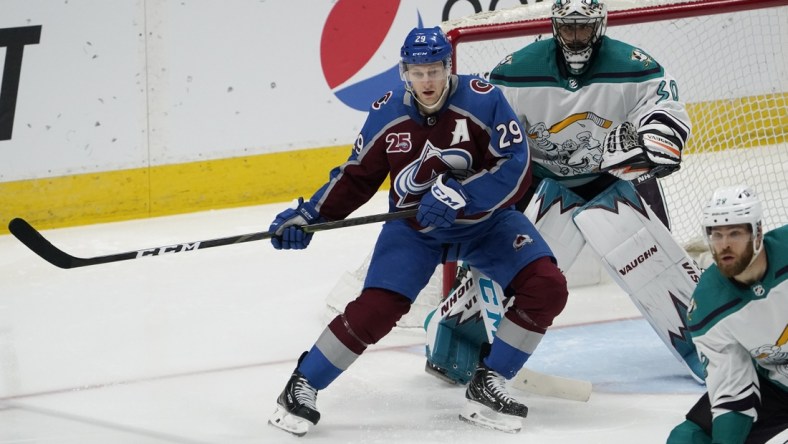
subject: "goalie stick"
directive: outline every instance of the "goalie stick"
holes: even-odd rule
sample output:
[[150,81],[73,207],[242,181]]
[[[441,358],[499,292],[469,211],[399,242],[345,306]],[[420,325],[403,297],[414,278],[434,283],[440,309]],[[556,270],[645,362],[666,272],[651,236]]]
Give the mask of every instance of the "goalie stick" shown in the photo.
[[511,386],[525,392],[544,396],[584,402],[589,401],[592,391],[592,385],[591,381],[563,377],[555,375],[542,373],[534,371],[524,366],[512,380]]
[[[189,251],[273,238],[274,232],[258,232],[213,239],[148,248],[139,250],[86,258],[76,257],[61,250],[50,242],[38,231],[22,218],[14,218],[8,225],[10,232],[21,242],[40,257],[59,268],[68,269],[134,259],[151,256]],[[363,216],[341,220],[302,226],[303,230],[308,233],[399,219],[414,217],[418,209],[411,209],[402,211]]]

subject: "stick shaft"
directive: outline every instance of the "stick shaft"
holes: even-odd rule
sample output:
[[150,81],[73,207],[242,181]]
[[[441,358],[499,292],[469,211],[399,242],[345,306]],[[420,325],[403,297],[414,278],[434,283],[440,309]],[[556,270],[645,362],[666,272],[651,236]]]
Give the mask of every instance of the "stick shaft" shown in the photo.
[[[9,224],[9,230],[13,235],[31,250],[45,260],[58,267],[68,269],[141,258],[151,256],[184,252],[272,238],[274,234],[270,232],[258,232],[213,239],[161,246],[113,254],[83,258],[70,255],[55,246],[25,220],[21,218],[15,218]],[[417,209],[388,213],[384,213],[310,225],[303,227],[304,231],[311,233],[340,228],[412,217],[416,215]]]

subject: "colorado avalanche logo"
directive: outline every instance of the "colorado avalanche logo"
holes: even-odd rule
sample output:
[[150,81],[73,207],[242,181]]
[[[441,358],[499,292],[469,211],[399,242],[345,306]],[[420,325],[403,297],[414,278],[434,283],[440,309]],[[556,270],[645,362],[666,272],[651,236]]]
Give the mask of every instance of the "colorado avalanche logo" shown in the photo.
[[389,101],[393,94],[393,91],[389,91],[377,100],[371,105],[372,109],[377,110],[378,110]]
[[532,238],[528,235],[522,234],[518,234],[513,243],[513,247],[515,251],[518,251],[524,247],[524,246],[532,244],[534,242]]
[[470,82],[471,89],[478,93],[485,94],[489,92],[494,89],[493,85],[480,79],[472,79]]
[[438,175],[450,171],[459,179],[466,177],[470,174],[471,165],[471,154],[461,149],[438,149],[428,140],[423,148],[421,157],[402,169],[393,182],[394,189],[399,198],[397,207],[406,207],[419,201],[423,193],[430,188]]

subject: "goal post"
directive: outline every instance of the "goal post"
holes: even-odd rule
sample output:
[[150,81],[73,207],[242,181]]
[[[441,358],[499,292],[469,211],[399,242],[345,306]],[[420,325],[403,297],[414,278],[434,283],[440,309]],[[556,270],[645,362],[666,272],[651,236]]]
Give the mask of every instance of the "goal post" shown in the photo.
[[[441,26],[455,50],[458,44],[479,41],[486,41],[505,38],[542,34],[552,34],[552,29],[549,14],[552,2],[544,1],[533,5],[523,5],[502,10],[484,12],[444,22]],[[679,1],[663,0],[638,2],[622,0],[607,0],[608,10],[608,26],[630,25],[654,21],[674,20],[723,13],[730,13],[755,9],[773,8],[786,5],[786,0],[691,0]],[[456,60],[456,50],[454,54]]]

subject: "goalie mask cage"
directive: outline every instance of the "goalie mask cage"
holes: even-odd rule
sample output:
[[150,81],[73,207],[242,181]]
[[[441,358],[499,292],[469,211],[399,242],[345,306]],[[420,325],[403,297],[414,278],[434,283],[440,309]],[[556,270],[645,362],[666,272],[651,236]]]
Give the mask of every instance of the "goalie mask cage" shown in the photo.
[[[660,180],[666,197],[674,238],[688,250],[705,249],[700,222],[702,207],[717,187],[747,182],[759,193],[764,205],[764,224],[767,230],[788,223],[788,86],[788,0],[706,0],[681,2],[662,0],[608,0],[608,26],[606,35],[643,49],[675,77],[679,87],[679,99],[686,104],[693,128],[691,137],[684,150],[681,170]],[[484,76],[507,55],[536,40],[553,36],[549,17],[552,0],[537,3],[477,14],[446,22],[441,25],[455,49],[453,65],[457,73],[472,73]]]

